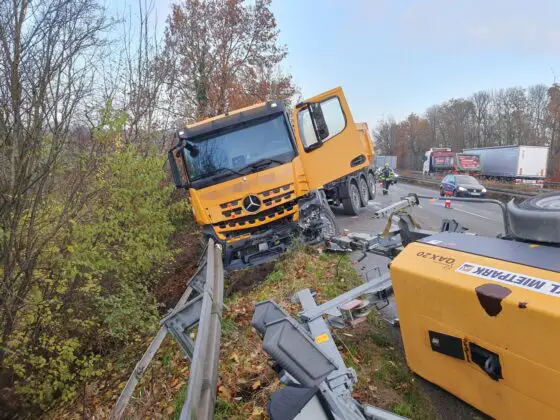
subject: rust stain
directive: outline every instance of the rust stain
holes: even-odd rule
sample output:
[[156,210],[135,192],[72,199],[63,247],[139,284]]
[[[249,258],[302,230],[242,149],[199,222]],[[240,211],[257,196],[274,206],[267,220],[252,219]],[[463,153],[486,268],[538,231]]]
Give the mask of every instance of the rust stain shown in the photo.
[[511,290],[505,287],[496,284],[488,283],[477,287],[475,290],[480,304],[489,316],[497,316],[501,312],[502,308],[501,301],[511,293]]

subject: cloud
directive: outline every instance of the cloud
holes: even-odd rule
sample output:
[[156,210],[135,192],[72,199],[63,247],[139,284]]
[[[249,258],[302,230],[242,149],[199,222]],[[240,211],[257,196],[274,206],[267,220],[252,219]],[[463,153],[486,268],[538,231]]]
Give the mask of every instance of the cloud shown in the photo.
[[409,3],[397,23],[398,29],[396,43],[400,46],[415,46],[422,45],[429,49],[465,53],[485,52],[496,49],[514,52],[554,54],[560,52],[560,0],[463,0],[459,1],[439,0],[416,0]]

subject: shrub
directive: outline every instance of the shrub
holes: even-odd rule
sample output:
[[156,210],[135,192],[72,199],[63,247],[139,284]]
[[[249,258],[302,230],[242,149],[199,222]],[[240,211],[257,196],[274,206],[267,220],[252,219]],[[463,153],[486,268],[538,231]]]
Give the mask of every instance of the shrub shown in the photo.
[[[150,291],[164,262],[172,256],[168,243],[179,211],[170,205],[173,187],[165,185],[166,176],[161,155],[140,153],[134,146],[121,147],[116,141],[111,153],[101,156],[97,174],[88,187],[87,203],[76,218],[54,236],[38,258],[37,268],[30,280],[32,286],[23,307],[19,312],[16,327],[10,338],[4,365],[13,373],[15,391],[32,404],[48,410],[58,399],[69,400],[74,396],[80,382],[102,373],[99,361],[106,354],[158,327],[156,303]],[[106,144],[112,136],[117,140],[125,120],[121,113],[110,113],[105,116],[114,116],[99,135]],[[56,213],[65,204],[52,195],[52,205],[44,207]]]

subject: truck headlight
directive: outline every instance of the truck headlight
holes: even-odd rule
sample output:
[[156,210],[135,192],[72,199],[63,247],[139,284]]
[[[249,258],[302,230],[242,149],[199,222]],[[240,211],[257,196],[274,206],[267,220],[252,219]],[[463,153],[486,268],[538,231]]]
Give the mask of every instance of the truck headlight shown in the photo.
[[459,188],[458,186],[458,190],[461,191],[466,191],[466,188],[460,186]]
[[481,191],[482,193],[486,193],[487,192],[486,188],[483,187]]

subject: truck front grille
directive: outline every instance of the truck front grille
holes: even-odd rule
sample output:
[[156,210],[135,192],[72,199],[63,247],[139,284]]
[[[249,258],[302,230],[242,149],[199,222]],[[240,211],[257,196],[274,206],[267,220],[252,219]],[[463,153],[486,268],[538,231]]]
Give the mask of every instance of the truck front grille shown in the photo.
[[[272,206],[280,203],[284,204],[288,201],[293,199],[295,195],[293,184],[288,184],[272,189],[263,191],[256,194],[262,202],[262,205],[265,209]],[[242,202],[244,197],[220,204],[220,208],[223,210],[222,215],[227,218],[241,216],[251,214],[242,208]]]
[[271,208],[266,209],[258,213],[251,215],[228,220],[214,224],[214,228],[217,234],[223,239],[230,239],[239,237],[240,231],[244,237],[245,236],[252,233],[251,229],[255,227],[261,227],[266,228],[273,221],[290,216],[290,220],[293,218],[293,214],[298,211],[297,200],[292,200],[283,203]]
[[293,213],[287,216],[262,225],[251,227],[245,229],[241,229],[229,231],[221,231],[221,232],[216,229],[216,233],[220,239],[233,242],[266,232],[267,230],[272,229],[277,226],[293,221]]

